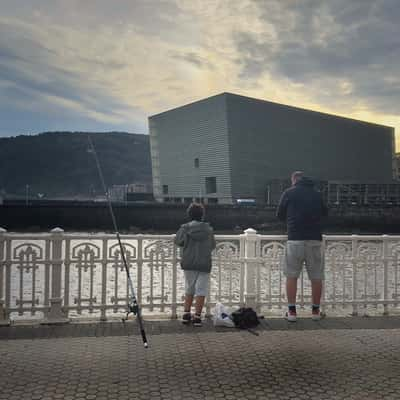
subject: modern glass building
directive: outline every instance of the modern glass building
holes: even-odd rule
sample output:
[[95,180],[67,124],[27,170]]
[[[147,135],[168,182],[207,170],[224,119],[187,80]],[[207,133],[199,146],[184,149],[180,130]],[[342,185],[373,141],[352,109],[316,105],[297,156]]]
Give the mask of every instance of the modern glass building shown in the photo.
[[303,109],[228,93],[223,93],[149,117],[149,123],[154,195],[160,201],[188,202],[200,198],[208,203],[233,204],[239,199],[253,199],[258,203],[265,204],[267,183],[274,179],[285,179],[295,170],[302,170],[316,179],[330,181],[373,182],[390,183],[395,177],[395,153],[394,128]]

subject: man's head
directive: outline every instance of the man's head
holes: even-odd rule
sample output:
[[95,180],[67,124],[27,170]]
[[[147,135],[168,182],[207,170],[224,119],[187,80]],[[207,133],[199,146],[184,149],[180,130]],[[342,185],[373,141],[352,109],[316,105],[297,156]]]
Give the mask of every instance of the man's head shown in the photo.
[[291,181],[292,185],[294,185],[304,176],[304,172],[302,171],[296,171],[292,173],[291,177]]
[[193,220],[199,221],[201,222],[203,220],[205,212],[205,210],[202,204],[196,203],[191,203],[187,210],[187,213],[190,219]]

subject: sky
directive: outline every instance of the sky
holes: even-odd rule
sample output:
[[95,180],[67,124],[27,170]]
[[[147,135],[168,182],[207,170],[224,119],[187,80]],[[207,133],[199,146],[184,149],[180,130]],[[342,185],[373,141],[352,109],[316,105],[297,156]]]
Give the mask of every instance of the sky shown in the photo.
[[58,130],[67,131],[123,131],[148,134],[148,116],[222,92],[228,92],[396,127],[397,151],[400,151],[400,2],[395,0],[113,0],[0,0],[0,136],[12,136]]

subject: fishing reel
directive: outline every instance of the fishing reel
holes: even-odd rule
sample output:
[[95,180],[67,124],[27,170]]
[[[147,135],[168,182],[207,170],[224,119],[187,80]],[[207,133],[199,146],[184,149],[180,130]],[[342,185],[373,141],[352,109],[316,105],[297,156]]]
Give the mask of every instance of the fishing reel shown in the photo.
[[121,319],[124,324],[126,320],[128,320],[130,314],[132,314],[136,316],[138,312],[138,304],[136,303],[129,303],[128,305],[128,309],[126,313],[126,316]]

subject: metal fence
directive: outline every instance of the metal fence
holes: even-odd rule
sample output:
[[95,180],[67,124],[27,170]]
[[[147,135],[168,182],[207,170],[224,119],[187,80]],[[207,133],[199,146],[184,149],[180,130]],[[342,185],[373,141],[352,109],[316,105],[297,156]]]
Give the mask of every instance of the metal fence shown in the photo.
[[[18,234],[0,230],[0,324],[7,324],[11,321],[22,319],[37,319],[43,322],[62,322],[77,318],[94,318],[102,320],[122,315],[126,311],[128,287],[118,244],[114,234],[79,234],[65,233],[61,228],[54,228],[50,233],[36,234]],[[325,279],[323,295],[323,304],[325,311],[333,310],[352,314],[363,313],[373,310],[385,314],[399,310],[400,284],[400,236],[333,236],[327,235],[323,240],[325,267]],[[281,308],[286,305],[285,280],[281,272],[286,236],[259,235],[252,228],[239,235],[216,235],[217,247],[213,255],[213,267],[210,277],[210,289],[206,304],[206,313],[210,314],[216,301],[232,307],[248,304],[266,315],[281,312]],[[179,265],[180,251],[174,244],[174,235],[121,235],[122,240],[138,299],[145,315],[163,315],[174,318],[181,312],[184,294],[184,283],[183,274]],[[311,288],[305,273],[299,278],[298,303],[301,308],[311,304]]]

